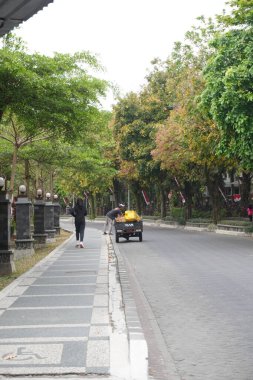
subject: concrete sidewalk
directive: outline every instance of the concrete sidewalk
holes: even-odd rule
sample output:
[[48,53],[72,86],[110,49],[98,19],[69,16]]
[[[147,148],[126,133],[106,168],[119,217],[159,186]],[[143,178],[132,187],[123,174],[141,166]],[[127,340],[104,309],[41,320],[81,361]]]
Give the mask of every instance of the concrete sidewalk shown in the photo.
[[[7,379],[18,375],[20,380],[33,376],[37,379],[64,378],[73,378],[123,380],[144,380],[148,378],[147,371],[148,366],[146,342],[141,328],[122,259],[119,252],[114,246],[109,236],[103,236],[100,230],[87,227],[85,233],[85,249],[76,248],[74,235],[29,271],[17,279],[0,293],[0,379]],[[73,224],[69,221],[64,221],[65,227],[73,231]]]

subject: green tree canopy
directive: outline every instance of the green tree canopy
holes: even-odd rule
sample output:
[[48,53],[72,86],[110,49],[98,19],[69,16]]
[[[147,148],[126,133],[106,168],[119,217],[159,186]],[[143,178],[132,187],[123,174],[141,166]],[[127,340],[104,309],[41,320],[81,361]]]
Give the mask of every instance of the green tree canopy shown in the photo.
[[99,105],[99,97],[105,95],[107,83],[88,74],[90,69],[98,69],[99,65],[95,57],[86,52],[79,52],[72,55],[55,53],[53,58],[39,54],[30,54],[26,52],[21,42],[9,34],[3,41],[3,46],[0,50],[0,119],[7,108],[16,115],[25,127],[30,130],[39,129],[47,130],[51,134],[65,135],[69,140],[82,131],[86,131],[97,116]]
[[206,83],[205,89],[202,94],[202,103],[219,128],[221,135],[220,150],[228,156],[239,161],[244,169],[252,170],[253,164],[252,152],[253,130],[253,63],[252,59],[253,55],[253,34],[252,17],[253,11],[252,9],[253,1],[239,0],[230,2],[233,7],[232,15],[220,18],[227,26],[232,25],[228,31],[221,34],[214,39],[212,45],[215,49],[204,71],[204,76]]

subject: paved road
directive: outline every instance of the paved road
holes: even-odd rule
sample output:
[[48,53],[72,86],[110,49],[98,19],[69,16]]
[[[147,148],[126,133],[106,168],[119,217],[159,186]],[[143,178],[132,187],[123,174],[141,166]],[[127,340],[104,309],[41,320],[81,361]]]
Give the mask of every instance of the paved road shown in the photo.
[[253,374],[253,247],[253,240],[249,238],[220,235],[212,233],[145,227],[142,244],[135,239],[128,242],[121,240],[118,246],[126,261],[144,326],[148,338],[150,357],[150,372],[155,379],[170,380],[178,379],[185,380],[253,380]]

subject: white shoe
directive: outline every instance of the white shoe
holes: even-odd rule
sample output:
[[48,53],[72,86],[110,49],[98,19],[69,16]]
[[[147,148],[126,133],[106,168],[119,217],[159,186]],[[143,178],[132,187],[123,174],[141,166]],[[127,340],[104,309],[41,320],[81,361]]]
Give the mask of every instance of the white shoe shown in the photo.
[[83,242],[80,242],[80,248],[84,248]]
[[77,240],[76,245],[75,247],[79,247],[79,240],[78,242]]

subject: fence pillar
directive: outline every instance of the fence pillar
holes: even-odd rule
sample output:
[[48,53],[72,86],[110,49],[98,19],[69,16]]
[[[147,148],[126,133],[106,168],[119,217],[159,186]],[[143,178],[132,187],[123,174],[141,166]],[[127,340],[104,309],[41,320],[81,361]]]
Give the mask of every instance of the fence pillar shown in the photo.
[[56,194],[55,193],[53,202],[54,210],[54,228],[56,232],[56,235],[60,235],[60,211],[61,207],[58,201],[58,195]]
[[32,239],[31,230],[31,201],[28,200],[26,193],[26,188],[23,184],[19,188],[19,195],[16,204],[16,239],[15,243],[16,247],[14,253],[14,259],[18,259],[25,256],[30,256],[34,254],[34,246],[33,248],[34,239]]
[[15,265],[13,260],[14,256],[13,252],[10,248],[10,215],[11,217],[10,208],[11,207],[6,188],[6,182],[3,177],[0,177],[0,275],[8,275],[15,272]]
[[46,243],[47,238],[47,234],[45,231],[45,203],[42,196],[43,194],[41,189],[37,189],[37,197],[35,201],[34,202],[34,234],[33,232],[34,243],[35,247],[44,247]]

